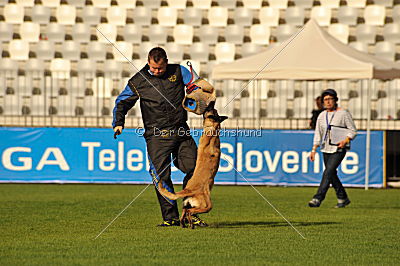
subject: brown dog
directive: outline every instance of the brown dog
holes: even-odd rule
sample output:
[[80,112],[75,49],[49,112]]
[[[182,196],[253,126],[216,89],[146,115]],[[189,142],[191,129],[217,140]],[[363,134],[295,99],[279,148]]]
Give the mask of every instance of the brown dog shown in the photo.
[[160,181],[159,188],[159,192],[164,196],[170,199],[175,200],[179,198],[185,198],[183,204],[183,211],[180,220],[182,227],[186,226],[184,221],[188,220],[190,228],[194,228],[192,217],[193,214],[206,213],[210,211],[212,207],[210,193],[214,183],[214,179],[219,167],[220,157],[220,139],[219,137],[220,123],[226,119],[226,116],[219,116],[217,110],[213,109],[204,113],[203,132],[199,142],[197,161],[193,176],[188,182],[186,187],[182,191],[175,193],[168,192],[162,185]]

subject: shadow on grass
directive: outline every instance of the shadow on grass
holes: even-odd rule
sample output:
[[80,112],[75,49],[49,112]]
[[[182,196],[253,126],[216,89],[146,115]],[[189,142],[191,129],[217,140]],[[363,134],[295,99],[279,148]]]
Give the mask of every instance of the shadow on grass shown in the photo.
[[[238,221],[236,222],[223,222],[212,224],[209,226],[212,228],[235,228],[254,227],[285,227],[290,226],[289,224],[283,221],[282,222],[260,221]],[[293,226],[318,226],[325,225],[342,224],[339,222],[291,222]]]

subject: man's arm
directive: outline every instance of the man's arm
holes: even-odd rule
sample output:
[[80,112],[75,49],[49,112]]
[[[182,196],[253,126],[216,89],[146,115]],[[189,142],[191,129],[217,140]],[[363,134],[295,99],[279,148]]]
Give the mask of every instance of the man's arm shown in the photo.
[[139,96],[137,93],[136,89],[132,90],[130,86],[131,86],[130,81],[129,81],[125,88],[117,98],[115,102],[115,106],[113,110],[113,120],[112,125],[114,130],[117,134],[118,135],[122,133],[122,130],[124,127],[126,113],[134,106],[136,102],[139,98]]

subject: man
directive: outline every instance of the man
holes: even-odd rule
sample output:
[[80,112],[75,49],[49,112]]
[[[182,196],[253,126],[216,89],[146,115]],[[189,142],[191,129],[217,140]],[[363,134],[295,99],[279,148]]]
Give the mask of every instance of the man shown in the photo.
[[[122,93],[117,97],[113,113],[113,124],[114,131],[117,135],[121,134],[124,127],[125,116],[140,98],[140,105],[145,131],[144,135],[146,142],[150,166],[150,171],[162,213],[163,221],[159,226],[179,226],[179,214],[176,201],[171,200],[162,196],[157,189],[160,181],[170,192],[174,191],[171,179],[171,154],[175,166],[186,174],[183,181],[183,189],[194,173],[197,155],[197,145],[189,133],[181,134],[190,130],[187,124],[187,113],[181,105],[185,95],[184,87],[189,85],[198,77],[184,67],[176,64],[168,64],[167,54],[162,48],[156,47],[149,52],[147,65],[132,77]],[[194,224],[200,226],[208,225],[198,217],[194,217]]]
[[[338,202],[335,208],[343,208],[350,204],[350,201],[346,192],[337,174],[337,169],[341,163],[350,147],[350,141],[354,139],[357,133],[357,132],[354,122],[350,113],[342,108],[338,107],[338,97],[336,91],[332,89],[326,89],[321,96],[321,100],[325,108],[325,110],[319,114],[316,124],[313,145],[309,159],[314,162],[317,148],[321,146],[325,168],[320,185],[317,192],[309,203],[309,207],[319,207],[324,200],[331,183],[335,190]],[[341,142],[335,143],[331,143],[331,132],[335,126],[345,129],[340,137]]]

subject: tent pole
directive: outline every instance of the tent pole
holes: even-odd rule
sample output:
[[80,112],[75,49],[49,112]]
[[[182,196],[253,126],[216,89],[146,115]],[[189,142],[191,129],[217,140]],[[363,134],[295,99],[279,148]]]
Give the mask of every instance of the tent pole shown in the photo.
[[368,79],[368,88],[367,92],[368,98],[367,103],[367,127],[366,146],[366,163],[365,168],[366,166],[365,173],[365,190],[368,190],[369,183],[369,179],[370,159],[370,134],[371,106],[371,86],[372,80],[370,79]]

